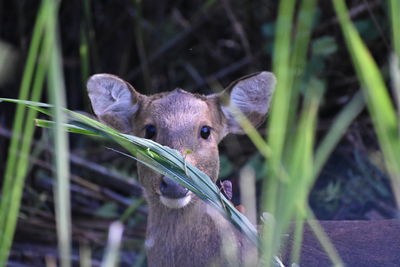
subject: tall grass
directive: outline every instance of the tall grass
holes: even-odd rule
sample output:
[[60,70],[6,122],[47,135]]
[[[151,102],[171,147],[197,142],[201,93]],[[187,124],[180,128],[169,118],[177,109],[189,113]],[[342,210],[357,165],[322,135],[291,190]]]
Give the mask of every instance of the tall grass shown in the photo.
[[[396,111],[395,106],[390,96],[389,91],[385,83],[381,72],[371,54],[354,27],[349,18],[347,8],[343,0],[333,1],[336,13],[338,16],[343,34],[345,38],[346,44],[363,91],[372,120],[385,161],[387,170],[391,178],[392,186],[396,199],[398,208],[400,206],[400,124],[399,115]],[[400,30],[398,27],[399,17],[400,5],[398,1],[394,0],[389,2],[390,8],[394,60],[391,61],[392,79],[398,79],[400,71],[398,59],[400,55]],[[400,95],[400,87],[398,83],[393,83],[394,96]]]
[[[327,158],[338,142],[344,131],[363,108],[363,100],[358,93],[337,117],[331,128],[318,146],[314,143],[315,137],[315,125],[318,106],[325,87],[318,79],[303,80],[301,69],[297,66],[305,66],[304,57],[306,51],[299,48],[307,46],[310,26],[302,27],[306,22],[294,21],[294,1],[281,1],[279,9],[274,50],[274,63],[273,68],[277,77],[278,83],[271,110],[269,124],[269,135],[268,142],[271,154],[267,161],[270,171],[264,187],[264,208],[270,213],[264,227],[263,247],[265,253],[264,257],[267,264],[272,263],[271,258],[279,249],[283,240],[283,234],[287,232],[287,227],[291,221],[297,220],[295,230],[295,248],[292,255],[292,262],[299,263],[299,252],[302,228],[302,220],[306,218],[315,219],[308,205],[307,197],[316,178]],[[399,138],[399,121],[379,69],[348,18],[348,12],[343,1],[339,0],[333,2],[358,76],[361,82],[366,101],[377,133],[379,142],[383,152],[387,169],[392,177],[392,185],[398,202],[399,200],[400,155]],[[315,221],[310,221],[310,227],[315,233],[335,265],[343,265],[339,256],[321,229]],[[307,14],[312,18],[314,14],[315,1],[303,0],[300,6],[298,19],[303,18],[302,14]],[[299,86],[302,82],[307,84],[300,114],[296,114],[294,107],[299,107]],[[392,0],[391,5],[392,23],[397,19],[399,4]],[[399,42],[398,35],[398,28],[392,24],[394,46]],[[293,27],[296,34],[292,40],[291,34],[288,30]],[[398,74],[398,64],[395,68]]]
[[[36,110],[26,110],[25,105],[18,105],[13,125],[13,134],[9,148],[5,172],[3,182],[1,203],[0,204],[0,266],[5,266],[11,246],[17,220],[24,183],[29,163],[28,158],[33,135],[34,125],[32,120],[36,115]],[[19,99],[26,99],[39,100],[41,93],[48,60],[47,54],[43,52],[48,48],[42,41],[45,27],[45,21],[48,15],[49,9],[42,1],[33,31],[32,39],[29,50],[25,68],[19,92]],[[37,62],[40,57],[40,62],[36,69],[36,74],[34,75]]]
[[[57,226],[61,259],[61,266],[70,266],[69,262],[71,241],[70,220],[69,189],[68,143],[65,131],[61,128],[64,118],[60,111],[65,104],[64,93],[64,85],[57,26],[58,14],[58,1],[42,0],[33,32],[32,39],[22,80],[19,98],[37,101],[41,98],[44,82],[46,78],[51,101],[55,107],[52,111],[56,122],[53,133],[56,156],[54,161],[55,169],[56,186],[55,190]],[[2,233],[0,241],[0,266],[5,266],[13,239],[18,216],[25,179],[29,165],[29,157],[34,129],[34,119],[38,111],[31,109],[27,110],[23,105],[18,105],[14,120],[13,133],[9,150],[3,184],[3,188],[0,209],[0,232]]]
[[56,222],[61,263],[61,267],[67,267],[71,266],[70,260],[71,252],[71,210],[70,205],[69,156],[69,147],[67,134],[62,125],[66,122],[66,117],[62,110],[66,106],[64,80],[60,47],[60,42],[58,34],[58,1],[49,1],[49,5],[50,13],[48,19],[46,38],[50,39],[50,59],[47,80],[48,89],[50,100],[53,105],[53,109],[51,111],[54,115],[55,124],[52,130],[54,140],[55,156],[53,164],[55,165],[55,176],[56,180],[54,186],[55,209],[56,215]]
[[[308,217],[308,194],[317,176],[317,169],[315,169],[315,127],[319,105],[325,89],[323,82],[315,78],[305,80],[303,71],[306,65],[306,57],[313,21],[315,17],[315,0],[302,0],[296,21],[294,11],[296,2],[283,0],[280,4],[275,36],[273,69],[278,81],[277,86],[270,113],[268,143],[271,149],[271,155],[267,162],[270,171],[264,182],[263,197],[263,206],[269,215],[265,223],[263,235],[264,260],[269,267],[272,262],[272,256],[278,252],[284,241],[282,237],[287,231],[291,221],[297,220],[295,236],[295,243],[291,261],[299,264],[299,251],[303,226],[302,220]],[[329,132],[333,146],[327,146],[325,141],[320,145],[326,154],[330,153],[351,121],[345,121],[342,116],[337,119],[342,127],[341,131]],[[360,109],[345,108],[345,117],[354,118],[358,113]],[[329,249],[332,260],[340,265],[340,261],[333,249]],[[308,89],[304,93],[304,101],[300,106],[300,90],[303,86]],[[293,29],[296,35],[292,38],[292,32],[287,29]],[[324,242],[325,247],[332,247],[329,243]],[[301,112],[297,114],[299,107]],[[320,161],[319,165],[325,163]]]

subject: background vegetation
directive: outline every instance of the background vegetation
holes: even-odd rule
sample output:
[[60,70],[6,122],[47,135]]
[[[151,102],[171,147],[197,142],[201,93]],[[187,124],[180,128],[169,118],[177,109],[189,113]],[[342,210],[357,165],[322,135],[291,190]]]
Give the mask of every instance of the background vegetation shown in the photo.
[[[278,188],[289,196],[293,188],[279,185],[279,164],[283,162],[290,177],[310,177],[319,174],[316,183],[305,180],[305,188],[313,187],[308,201],[318,219],[370,219],[391,218],[396,216],[395,200],[388,177],[396,171],[389,169],[379,147],[382,137],[377,138],[372,124],[383,120],[363,111],[357,93],[360,89],[360,77],[364,88],[368,88],[368,82],[361,79],[374,75],[374,69],[363,76],[361,67],[357,67],[357,52],[363,49],[351,33],[343,34],[332,1],[303,1],[296,6],[284,1],[149,1],[122,1],[63,1],[59,7],[44,2],[47,9],[40,9],[41,1],[0,1],[0,97],[18,98],[32,85],[32,99],[67,105],[68,109],[90,111],[84,83],[90,74],[101,72],[114,73],[129,81],[141,92],[149,94],[181,87],[189,91],[206,94],[212,92],[218,84],[225,86],[232,80],[254,71],[274,69],[278,77],[278,93],[293,87],[292,95],[282,94],[277,101],[286,101],[288,117],[283,129],[272,125],[284,115],[278,108],[285,106],[276,104],[271,113],[269,144],[273,152],[278,150],[266,165],[263,156],[268,147],[258,150],[246,136],[228,136],[221,145],[221,179],[232,179],[234,187],[234,203],[239,204],[238,176],[244,165],[256,168],[257,195],[261,200],[261,192]],[[121,256],[122,265],[131,263],[144,264],[143,241],[147,210],[140,196],[140,189],[136,181],[135,164],[87,137],[71,135],[68,143],[62,136],[57,149],[49,137],[58,135],[53,132],[38,130],[32,133],[34,113],[14,120],[15,106],[1,102],[0,113],[0,173],[5,174],[12,127],[20,123],[20,132],[33,134],[33,144],[22,142],[20,149],[28,152],[26,177],[22,171],[9,177],[19,177],[22,200],[9,265],[25,264],[29,266],[51,265],[58,257],[56,222],[69,222],[62,213],[55,213],[53,208],[69,195],[53,197],[54,177],[65,176],[57,184],[61,193],[70,181],[71,193],[72,233],[59,233],[66,243],[72,238],[72,261],[84,265],[86,260],[92,258],[92,265],[100,265],[109,224],[119,218],[126,226]],[[392,81],[389,57],[392,50],[392,32],[389,7],[380,1],[347,1],[350,17],[378,65],[388,85]],[[322,164],[324,160],[324,153],[318,153],[310,160],[315,147],[324,141],[340,111],[352,105],[356,108],[351,112],[344,113],[351,124],[321,171],[310,174],[304,163]],[[70,147],[70,173],[51,163],[58,148]],[[273,194],[268,194],[264,207],[275,215],[278,210],[285,219],[288,215],[279,203],[287,203],[283,197],[272,206]],[[62,66],[46,57],[49,47],[57,47],[62,50],[50,56],[62,62]],[[45,81],[49,88],[58,88],[61,93],[55,94],[41,90]],[[2,196],[2,210],[14,202],[4,202],[7,185],[5,181]],[[306,162],[297,161],[293,151],[302,151]],[[295,138],[304,134],[312,136],[310,143]],[[46,66],[56,80],[45,80],[47,71]],[[372,115],[380,113],[367,100]],[[61,89],[63,79],[65,83],[66,102]],[[264,137],[267,130],[265,124],[259,131]],[[262,181],[268,172],[268,179],[263,190]],[[336,9],[340,11],[340,1],[335,1]],[[386,118],[393,110],[381,113]],[[356,51],[348,50],[347,46],[357,47]],[[56,23],[59,19],[58,40]],[[22,154],[15,154],[16,162]],[[285,73],[285,68],[296,71]],[[70,254],[67,247],[63,253]],[[29,58],[34,53],[38,58]],[[344,9],[340,14],[348,14]]]

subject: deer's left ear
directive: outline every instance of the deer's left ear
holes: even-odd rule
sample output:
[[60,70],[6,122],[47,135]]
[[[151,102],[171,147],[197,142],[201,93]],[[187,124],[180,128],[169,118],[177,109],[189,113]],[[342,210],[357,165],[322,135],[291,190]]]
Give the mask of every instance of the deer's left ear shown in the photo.
[[240,78],[229,85],[219,96],[221,100],[221,109],[227,121],[227,132],[237,134],[243,134],[244,132],[235,118],[235,110],[239,109],[256,128],[265,120],[276,83],[276,77],[270,72],[259,72]]

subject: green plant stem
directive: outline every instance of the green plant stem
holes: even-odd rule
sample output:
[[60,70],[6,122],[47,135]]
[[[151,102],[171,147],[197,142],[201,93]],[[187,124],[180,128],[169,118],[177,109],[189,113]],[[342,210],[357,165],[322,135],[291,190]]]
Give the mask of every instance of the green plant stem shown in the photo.
[[308,212],[308,216],[310,220],[307,221],[307,222],[322,246],[327,253],[333,263],[334,266],[341,267],[345,266],[333,244],[331,243],[329,238],[324,231],[321,226],[318,222],[311,209],[309,207]]
[[[4,221],[6,218],[5,214],[7,214],[9,206],[9,196],[14,179],[18,154],[18,145],[20,141],[22,129],[24,122],[24,118],[26,109],[25,105],[19,104],[21,105],[17,105],[13,125],[13,133],[16,133],[11,138],[11,142],[9,147],[5,173],[3,182],[1,206],[0,211],[3,216],[0,216],[0,230],[4,231]],[[43,7],[40,7],[37,19],[34,28],[32,36],[32,40],[29,47],[28,55],[21,84],[19,91],[19,99],[27,100],[29,96],[29,90],[34,72],[34,68],[38,55],[44,23],[44,15]],[[26,137],[23,141],[28,141]]]
[[300,264],[300,259],[301,245],[303,236],[304,224],[304,219],[302,216],[298,216],[297,220],[295,223],[295,230],[294,235],[293,248],[291,254],[291,262],[294,263]]
[[400,23],[400,15],[399,17],[400,11],[400,1],[396,0],[389,0],[389,4],[391,23],[392,35],[393,49],[397,55],[398,58],[400,58],[400,31],[399,27]]
[[302,0],[301,3],[298,15],[296,22],[296,34],[293,43],[293,51],[291,56],[290,69],[293,70],[293,78],[292,85],[294,88],[290,97],[289,104],[289,114],[288,123],[289,131],[295,125],[296,117],[294,114],[296,114],[298,109],[299,103],[299,98],[301,90],[300,87],[304,78],[304,71],[306,68],[306,63],[307,53],[310,41],[311,33],[313,28],[312,26],[315,18],[316,4],[316,0]]
[[[18,104],[15,119],[14,117],[13,134],[8,153],[8,158],[4,178],[2,195],[0,207],[0,230],[2,234],[0,237],[0,266],[4,266],[8,258],[9,252],[14,234],[19,211],[24,182],[29,163],[28,157],[34,128],[33,119],[36,115],[36,110],[28,110],[25,120],[24,117],[26,107]],[[33,31],[32,40],[29,48],[27,60],[20,88],[19,98],[24,99],[28,99],[29,91],[33,77],[34,67],[38,57],[38,53],[41,42],[47,10],[43,2],[41,3]],[[38,68],[33,87],[32,97],[37,101],[40,97],[43,82],[44,70],[47,63],[47,56],[42,56],[41,61],[42,67]],[[43,47],[42,51],[47,48]]]
[[[269,126],[270,131],[268,143],[270,144],[273,155],[268,162],[270,168],[269,179],[268,183],[264,180],[263,191],[263,210],[265,210],[273,217],[276,213],[277,202],[279,191],[279,176],[282,165],[282,157],[284,149],[289,112],[288,99],[290,99],[292,94],[292,70],[287,66],[290,66],[291,34],[289,30],[293,24],[293,19],[295,2],[290,0],[284,0],[279,3],[278,15],[274,45],[273,71],[275,74],[278,82],[276,88],[274,98],[271,104]],[[279,245],[274,242],[276,235],[279,235],[276,230],[277,224],[274,219],[270,219],[264,227],[263,236],[263,254],[262,256],[266,266],[271,266],[273,256]]]
[[51,101],[53,104],[52,112],[54,113],[55,124],[53,128],[53,132],[55,149],[55,155],[54,162],[56,171],[55,194],[55,209],[58,240],[61,262],[61,266],[66,267],[71,266],[70,260],[71,250],[71,221],[69,169],[68,160],[69,155],[68,150],[69,148],[67,134],[64,129],[64,124],[66,121],[66,116],[64,112],[64,107],[66,106],[65,97],[64,80],[61,61],[60,49],[60,45],[58,37],[58,26],[57,22],[58,4],[54,1],[49,0],[51,4],[50,6],[51,12],[47,26],[47,35],[51,37],[52,46],[50,50],[51,56],[48,77],[48,89]]
[[365,105],[363,97],[359,90],[354,96],[346,106],[346,107],[342,109],[335,119],[327,134],[320,143],[315,153],[314,171],[314,175],[316,178],[319,174],[323,166],[326,162],[329,156],[332,152],[353,120],[360,114],[363,109]]
[[144,199],[142,197],[134,202],[128,207],[120,218],[120,221],[123,223],[125,223],[132,214],[134,212],[144,203]]

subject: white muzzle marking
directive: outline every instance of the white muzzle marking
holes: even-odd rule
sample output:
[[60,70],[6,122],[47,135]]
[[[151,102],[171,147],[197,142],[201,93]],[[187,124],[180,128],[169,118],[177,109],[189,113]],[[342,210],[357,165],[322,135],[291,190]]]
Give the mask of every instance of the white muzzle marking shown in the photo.
[[185,197],[177,199],[169,198],[161,195],[160,198],[160,199],[163,204],[169,208],[173,209],[177,209],[185,207],[191,200],[192,197],[191,194],[189,194],[185,196]]

